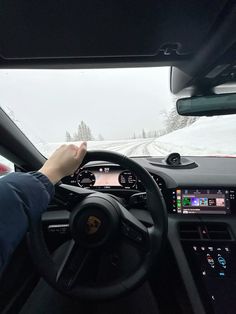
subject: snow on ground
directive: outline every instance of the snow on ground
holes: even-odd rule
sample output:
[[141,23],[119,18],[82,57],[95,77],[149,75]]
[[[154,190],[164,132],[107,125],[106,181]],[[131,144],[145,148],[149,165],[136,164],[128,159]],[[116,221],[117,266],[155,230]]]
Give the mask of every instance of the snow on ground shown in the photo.
[[[108,150],[115,151],[128,156],[159,156],[166,155],[172,152],[178,152],[182,155],[206,155],[232,155],[236,156],[236,115],[231,115],[227,116],[211,117],[209,118],[203,117],[190,126],[173,132],[156,139],[151,138],[145,139],[122,140],[104,141],[88,141],[88,150]],[[65,142],[53,143],[44,144],[42,143],[35,146],[47,157],[57,148]],[[12,164],[0,157],[0,162],[10,166],[12,169]],[[80,142],[73,142],[76,144],[80,144]]]
[[[153,145],[154,139],[135,139],[131,140],[124,140],[102,141],[89,141],[87,142],[88,148],[88,150],[109,150],[117,152],[124,154],[128,156],[149,156],[151,151],[153,151]],[[65,143],[63,142],[61,143],[51,143],[44,145],[42,145],[42,144],[38,146],[39,150],[46,156],[48,157],[53,151],[61,145]],[[74,144],[78,145],[81,143],[79,142],[71,142]],[[157,152],[158,156],[162,153]]]
[[159,138],[155,142],[158,149],[169,152],[172,151],[176,151],[183,155],[236,155],[236,115],[229,115],[227,116],[203,117],[198,120],[190,126],[173,132]]
[[[230,116],[207,117],[203,117],[190,126],[184,128],[170,133],[156,139],[151,138],[145,139],[124,140],[104,141],[88,141],[88,150],[108,150],[115,151],[128,156],[159,156],[166,155],[172,152],[178,152],[182,155],[230,155],[236,155],[236,115],[228,115]],[[64,143],[51,143],[46,145],[41,144],[39,148],[47,157],[59,146]],[[79,144],[79,142],[74,142],[75,144]]]

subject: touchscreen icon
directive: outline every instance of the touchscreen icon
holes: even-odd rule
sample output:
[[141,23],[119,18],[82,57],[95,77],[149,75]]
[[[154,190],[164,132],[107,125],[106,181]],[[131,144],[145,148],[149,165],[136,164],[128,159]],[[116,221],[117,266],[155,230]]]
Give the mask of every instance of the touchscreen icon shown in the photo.
[[214,198],[209,198],[208,201],[208,205],[211,206],[216,206],[216,199]]
[[183,197],[182,204],[183,202],[183,206],[191,206],[191,199],[188,197]]
[[191,205],[194,206],[199,206],[199,198],[194,197],[192,198],[191,199]]
[[223,198],[216,198],[216,206],[223,207],[225,206],[225,199]]
[[200,198],[199,205],[202,206],[208,206],[208,198]]

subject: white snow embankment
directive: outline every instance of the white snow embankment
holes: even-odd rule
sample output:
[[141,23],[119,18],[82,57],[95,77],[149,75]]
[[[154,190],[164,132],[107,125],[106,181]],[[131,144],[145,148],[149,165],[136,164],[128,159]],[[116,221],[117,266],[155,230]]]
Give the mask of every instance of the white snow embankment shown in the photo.
[[202,117],[193,124],[182,129],[177,130],[155,140],[156,147],[163,151],[170,152],[176,151],[183,155],[203,155],[207,156],[212,155],[236,155],[236,115],[231,115],[227,116]]

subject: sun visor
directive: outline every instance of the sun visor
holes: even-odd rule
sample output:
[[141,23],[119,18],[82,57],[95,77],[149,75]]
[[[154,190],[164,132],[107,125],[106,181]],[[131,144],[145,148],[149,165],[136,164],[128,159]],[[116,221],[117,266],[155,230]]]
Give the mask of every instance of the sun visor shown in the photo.
[[183,56],[187,58],[197,50],[208,34],[227,1],[228,0],[204,0],[198,1],[180,0],[176,1],[172,0],[88,0],[84,1],[78,0],[46,0],[36,1],[20,0],[16,1],[10,0],[1,0],[0,5],[0,27],[1,31],[0,40],[0,53],[3,59],[77,58],[92,57],[121,57],[170,55],[173,50],[177,56]]

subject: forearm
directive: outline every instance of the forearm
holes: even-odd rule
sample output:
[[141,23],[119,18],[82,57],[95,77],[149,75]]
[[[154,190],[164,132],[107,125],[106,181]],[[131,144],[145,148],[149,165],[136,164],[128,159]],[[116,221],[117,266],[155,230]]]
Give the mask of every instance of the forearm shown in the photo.
[[62,178],[75,172],[80,165],[86,153],[86,143],[82,143],[79,147],[75,145],[63,145],[54,152],[52,156],[48,159],[39,171],[40,172],[26,174],[20,173],[14,173],[10,174],[5,177],[0,179],[0,274],[7,263],[10,256],[20,242],[27,230],[29,222],[29,220],[34,221],[40,219],[42,213],[47,207],[54,193],[54,184]]
[[47,177],[39,173],[26,174],[20,173],[12,173],[3,178],[0,179],[0,250],[0,274],[7,263],[12,253],[20,242],[27,231],[29,219],[40,219],[42,213],[47,207],[54,193],[54,187]]

